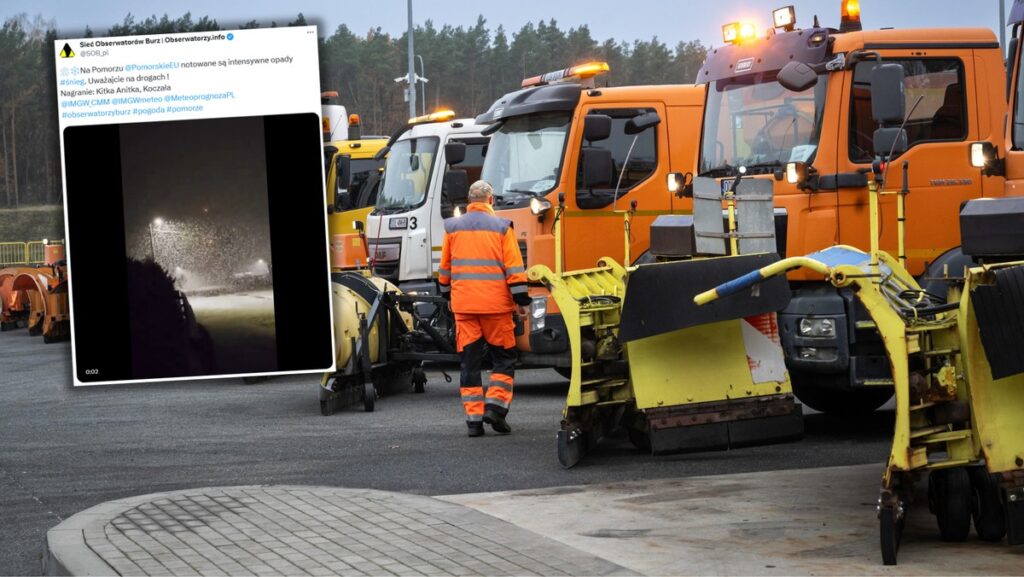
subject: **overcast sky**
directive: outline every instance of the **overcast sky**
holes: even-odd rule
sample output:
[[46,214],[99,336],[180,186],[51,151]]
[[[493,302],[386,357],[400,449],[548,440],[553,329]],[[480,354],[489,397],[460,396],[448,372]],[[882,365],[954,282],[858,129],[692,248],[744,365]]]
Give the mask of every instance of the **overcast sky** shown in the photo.
[[[721,44],[720,26],[729,21],[747,19],[757,22],[761,31],[770,21],[771,10],[784,5],[785,0],[539,0],[492,1],[470,0],[414,0],[414,22],[419,25],[431,18],[436,25],[471,26],[482,13],[491,29],[502,23],[508,31],[515,31],[527,22],[555,19],[562,28],[588,25],[594,38],[600,41],[612,37],[619,40],[650,39],[653,35],[673,47],[677,41],[699,39],[706,44]],[[139,19],[155,14],[176,17],[190,11],[194,17],[209,15],[226,27],[253,20],[283,23],[293,19],[299,11],[321,28],[321,35],[330,35],[342,22],[359,35],[376,26],[396,36],[406,28],[406,0],[296,0],[286,3],[279,0],[208,0],[200,3],[175,0],[115,0],[71,2],[67,0],[3,0],[0,12],[5,17],[21,13],[55,19],[63,37],[79,34],[88,25],[100,35],[131,11]],[[863,22],[866,28],[899,27],[981,26],[998,31],[998,0],[861,0]],[[815,12],[823,24],[839,27],[840,0],[795,0],[798,23],[808,27]],[[1006,0],[1007,11],[1014,0]]]

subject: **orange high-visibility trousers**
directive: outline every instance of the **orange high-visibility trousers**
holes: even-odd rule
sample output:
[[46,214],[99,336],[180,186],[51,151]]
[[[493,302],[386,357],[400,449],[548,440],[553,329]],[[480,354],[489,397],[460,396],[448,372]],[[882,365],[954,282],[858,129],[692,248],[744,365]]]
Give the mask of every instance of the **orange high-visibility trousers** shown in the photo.
[[[461,360],[460,392],[467,422],[481,422],[487,409],[503,416],[507,415],[512,399],[515,363],[517,358],[515,347],[515,324],[511,313],[485,314],[455,314],[457,345]],[[486,343],[492,357],[492,370],[485,390],[482,382],[481,367]]]

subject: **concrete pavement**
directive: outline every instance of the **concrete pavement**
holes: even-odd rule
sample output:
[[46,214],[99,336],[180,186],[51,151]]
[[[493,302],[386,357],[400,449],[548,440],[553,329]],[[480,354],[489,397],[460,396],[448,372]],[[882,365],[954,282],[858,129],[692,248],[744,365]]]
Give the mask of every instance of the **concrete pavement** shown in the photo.
[[917,487],[917,500],[910,508],[896,567],[884,567],[881,562],[875,510],[882,464],[669,479],[450,496],[441,498],[470,507],[627,568],[632,573],[648,575],[1024,575],[1024,546],[1010,547],[1005,544],[980,541],[973,534],[965,544],[940,542],[934,517],[927,511],[924,480]]
[[973,537],[966,543],[942,543],[922,498],[911,508],[897,567],[884,567],[880,562],[875,504],[881,465],[853,466],[668,479],[431,497],[383,491],[295,486],[257,486],[197,489],[147,495],[105,503],[71,517],[48,532],[45,570],[50,575],[120,574],[125,575],[259,575],[267,574],[344,575],[698,575],[721,574],[774,575],[863,574],[922,575],[1018,575],[1024,573],[1024,548],[982,542]]
[[77,514],[47,532],[47,551],[43,559],[47,575],[622,575],[629,573],[619,566],[459,505],[428,497],[380,491],[298,486],[205,488],[153,494],[104,503]]

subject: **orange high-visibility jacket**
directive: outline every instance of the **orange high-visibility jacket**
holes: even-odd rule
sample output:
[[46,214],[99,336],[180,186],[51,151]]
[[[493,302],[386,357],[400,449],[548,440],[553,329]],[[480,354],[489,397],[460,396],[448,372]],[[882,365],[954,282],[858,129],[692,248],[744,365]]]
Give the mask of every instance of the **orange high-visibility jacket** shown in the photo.
[[528,305],[527,280],[521,254],[510,221],[496,216],[490,205],[485,203],[469,203],[465,215],[446,219],[444,223],[446,233],[443,243],[438,279],[442,293],[450,291],[452,311],[458,313],[487,314],[511,312],[516,308],[512,300]]

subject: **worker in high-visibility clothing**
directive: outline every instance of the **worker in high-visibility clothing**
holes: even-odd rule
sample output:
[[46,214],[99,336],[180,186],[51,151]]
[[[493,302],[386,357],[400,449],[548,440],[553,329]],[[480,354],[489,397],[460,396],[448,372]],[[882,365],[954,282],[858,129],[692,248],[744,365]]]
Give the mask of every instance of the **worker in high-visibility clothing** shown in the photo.
[[[470,186],[466,214],[444,220],[445,231],[438,280],[442,294],[450,298],[456,325],[457,348],[461,361],[460,391],[470,437],[484,435],[484,423],[489,424],[496,433],[507,434],[512,431],[506,420],[513,394],[514,366],[516,361],[514,312],[525,315],[531,300],[527,292],[527,279],[521,254],[510,221],[496,216],[493,208],[493,188],[488,182],[479,179]],[[491,354],[492,371],[485,390],[482,383],[481,366],[486,344]]]

